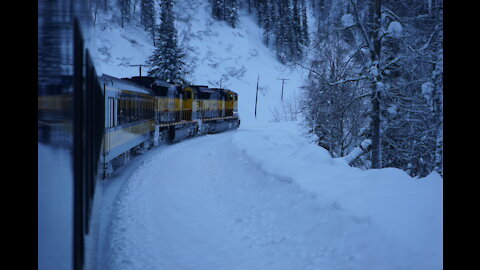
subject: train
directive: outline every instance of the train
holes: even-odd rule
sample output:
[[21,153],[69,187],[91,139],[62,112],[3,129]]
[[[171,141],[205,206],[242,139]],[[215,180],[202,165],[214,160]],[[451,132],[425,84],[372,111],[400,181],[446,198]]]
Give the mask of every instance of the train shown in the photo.
[[[39,0],[38,5],[38,202],[38,269],[60,268],[77,270],[94,268],[97,241],[94,236],[99,227],[99,211],[101,200],[102,179],[107,179],[135,154],[141,153],[164,143],[174,143],[190,137],[238,128],[240,124],[238,109],[238,94],[230,89],[213,88],[203,85],[183,85],[170,83],[148,76],[135,76],[123,78],[97,74],[95,39],[93,33],[93,25],[88,1],[70,0]],[[62,238],[54,234],[62,232]]]
[[212,88],[202,85],[183,85],[166,82],[154,77],[137,76],[121,79],[103,74],[99,79],[104,94],[105,122],[102,150],[103,178],[109,178],[117,167],[121,167],[133,154],[140,153],[164,143],[174,143],[193,136],[216,133],[238,128],[240,124],[240,120],[238,112],[238,94],[232,90],[219,88]]

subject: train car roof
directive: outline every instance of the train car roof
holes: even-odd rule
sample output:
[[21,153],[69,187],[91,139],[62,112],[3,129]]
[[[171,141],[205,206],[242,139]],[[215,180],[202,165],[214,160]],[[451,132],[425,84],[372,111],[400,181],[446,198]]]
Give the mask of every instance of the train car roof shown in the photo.
[[175,86],[176,84],[166,82],[168,81],[161,80],[157,78],[149,76],[133,76],[130,78],[123,78],[125,79],[133,81],[141,84],[145,86],[148,84],[150,86],[154,84],[159,86],[166,87]]
[[149,89],[134,82],[129,80],[121,79],[111,76],[104,74],[99,78],[101,82],[105,82],[107,85],[120,89],[144,94],[153,95],[153,92]]

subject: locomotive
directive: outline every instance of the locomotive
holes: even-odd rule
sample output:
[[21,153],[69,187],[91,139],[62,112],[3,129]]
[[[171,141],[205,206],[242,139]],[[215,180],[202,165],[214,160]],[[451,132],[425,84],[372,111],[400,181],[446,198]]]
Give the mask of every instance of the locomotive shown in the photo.
[[123,165],[133,155],[157,146],[162,143],[174,143],[186,138],[202,134],[215,133],[240,127],[240,120],[238,113],[238,94],[231,90],[198,85],[189,85],[183,86],[166,82],[153,77],[145,77],[117,78],[104,74],[98,79],[103,87],[105,103],[105,129],[102,149],[103,177],[108,179],[115,169]]

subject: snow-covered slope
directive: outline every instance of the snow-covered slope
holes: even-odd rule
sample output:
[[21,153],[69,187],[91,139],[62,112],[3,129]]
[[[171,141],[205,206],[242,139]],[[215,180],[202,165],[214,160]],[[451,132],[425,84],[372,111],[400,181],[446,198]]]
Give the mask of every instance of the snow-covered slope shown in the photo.
[[[295,100],[299,98],[299,87],[303,82],[301,69],[287,67],[279,63],[275,58],[274,52],[262,44],[262,30],[256,25],[254,16],[241,15],[237,28],[231,28],[226,23],[217,21],[210,17],[210,6],[206,0],[184,0],[177,2],[175,8],[177,16],[176,22],[179,44],[187,55],[186,60],[189,73],[188,80],[195,84],[206,85],[231,89],[239,93],[239,111],[243,121],[254,118],[257,79],[259,78],[259,91],[257,115],[257,119],[270,120],[279,115],[275,111],[283,111],[281,100],[282,81],[277,79],[286,78],[284,88],[284,100],[285,108],[294,106]],[[100,16],[96,25],[99,71],[117,77],[138,76],[138,68],[129,66],[133,64],[144,64],[154,49],[152,42],[141,28],[133,25],[128,25],[123,29]]]

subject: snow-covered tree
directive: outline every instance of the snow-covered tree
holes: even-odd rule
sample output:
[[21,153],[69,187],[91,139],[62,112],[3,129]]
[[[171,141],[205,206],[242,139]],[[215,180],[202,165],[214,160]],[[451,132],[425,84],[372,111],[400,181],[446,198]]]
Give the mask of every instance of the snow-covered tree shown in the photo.
[[238,18],[239,4],[238,0],[210,0],[210,1],[212,8],[211,14],[214,19],[219,20],[226,21],[231,27],[235,28],[238,21]]
[[302,15],[301,13],[302,18],[301,27],[301,33],[302,37],[301,44],[302,44],[307,47],[310,45],[309,28],[308,24],[307,9],[307,8],[304,2],[302,8]]
[[118,7],[121,15],[121,27],[123,28],[125,23],[126,23],[130,21],[131,13],[131,0],[117,0]]
[[156,48],[149,60],[150,68],[149,75],[170,82],[175,82],[179,83],[185,81],[184,77],[185,73],[184,68],[185,64],[183,58],[184,58],[184,54],[178,45],[177,36],[177,32],[175,26],[175,17],[173,9],[174,1],[172,0],[163,0],[160,5],[161,10],[160,15],[161,23],[158,28],[157,37]]
[[[317,31],[313,46],[315,53],[309,65],[302,65],[312,73],[305,86],[304,108],[307,122],[311,132],[318,136],[318,143],[330,151],[333,156],[340,156],[349,152],[356,145],[367,139],[371,141],[371,152],[355,161],[354,165],[369,168],[394,167],[403,169],[413,176],[424,176],[434,170],[442,173],[443,149],[443,138],[442,134],[443,122],[443,66],[442,33],[443,27],[442,16],[443,4],[441,0],[435,1],[414,0],[398,1],[372,0],[321,0],[310,4],[317,19]],[[347,134],[351,135],[353,143],[343,150]],[[345,133],[345,127],[354,127],[351,132]],[[356,107],[352,112],[347,109],[352,106]],[[354,111],[359,110],[361,117]]]
[[141,7],[140,11],[141,19],[141,23],[144,27],[144,30],[148,32],[153,41],[153,42],[155,46],[155,5],[154,0],[141,0],[141,4],[140,2]]

